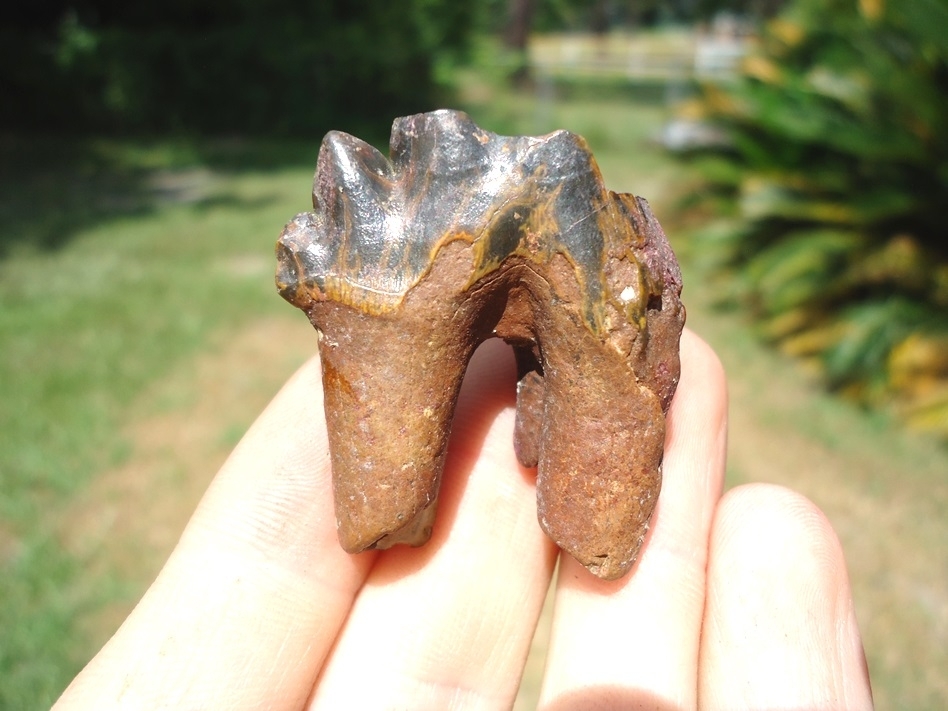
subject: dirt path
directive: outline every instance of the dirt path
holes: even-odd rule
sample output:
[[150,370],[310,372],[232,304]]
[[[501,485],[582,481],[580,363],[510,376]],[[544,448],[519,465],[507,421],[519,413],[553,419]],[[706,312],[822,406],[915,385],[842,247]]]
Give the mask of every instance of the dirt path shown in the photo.
[[[941,672],[948,667],[948,527],[948,456],[943,449],[901,434],[820,393],[794,365],[756,345],[736,318],[713,314],[694,302],[689,311],[690,325],[715,345],[729,372],[731,393],[730,484],[764,480],[791,486],[815,500],[830,516],[847,552],[879,708],[935,708],[948,706],[948,681]],[[71,507],[61,534],[80,559],[90,561],[89,578],[111,575],[127,580],[127,595],[85,622],[99,644],[115,629],[164,561],[214,473],[242,433],[292,371],[315,350],[315,337],[302,320],[286,317],[250,324],[234,338],[215,340],[206,352],[145,392],[131,411],[127,431],[132,453],[122,466],[103,473]],[[548,610],[532,652],[517,710],[534,708],[547,632]]]

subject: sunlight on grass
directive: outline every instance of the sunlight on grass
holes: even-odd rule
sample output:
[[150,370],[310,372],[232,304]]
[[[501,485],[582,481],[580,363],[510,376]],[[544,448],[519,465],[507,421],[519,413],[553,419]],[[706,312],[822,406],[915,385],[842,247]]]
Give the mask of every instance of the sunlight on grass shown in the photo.
[[[105,580],[88,581],[54,535],[57,515],[75,492],[83,490],[97,472],[120,463],[130,452],[121,432],[123,413],[141,390],[170,371],[178,361],[203,348],[211,335],[282,309],[272,284],[272,248],[286,217],[307,208],[313,146],[299,162],[308,166],[202,172],[204,184],[195,187],[177,148],[111,146],[137,171],[146,165],[153,172],[139,175],[146,187],[160,165],[163,191],[134,195],[134,215],[109,210],[109,195],[92,195],[74,234],[64,235],[57,247],[43,248],[44,239],[31,237],[49,228],[49,218],[38,209],[35,216],[25,212],[50,200],[48,194],[36,194],[16,216],[6,210],[4,228],[24,231],[12,254],[0,264],[0,376],[4,391],[0,411],[0,566],[0,628],[5,629],[0,662],[0,708],[27,708],[52,702],[89,653],[74,624],[83,613],[105,602],[116,588]],[[175,200],[175,176],[189,187]],[[46,187],[49,177],[31,185]]]

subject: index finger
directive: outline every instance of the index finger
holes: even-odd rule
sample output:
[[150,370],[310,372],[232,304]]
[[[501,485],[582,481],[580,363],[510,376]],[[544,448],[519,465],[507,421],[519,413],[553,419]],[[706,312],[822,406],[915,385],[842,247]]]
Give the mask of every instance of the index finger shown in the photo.
[[300,708],[376,555],[349,556],[342,551],[336,537],[319,361],[314,357],[294,375],[250,429],[216,477],[164,569],[122,627],[65,692],[55,708]]

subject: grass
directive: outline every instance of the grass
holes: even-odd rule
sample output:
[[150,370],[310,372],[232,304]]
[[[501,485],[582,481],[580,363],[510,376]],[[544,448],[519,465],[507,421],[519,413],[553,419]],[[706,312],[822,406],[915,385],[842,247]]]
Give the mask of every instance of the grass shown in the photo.
[[[145,582],[77,555],[59,525],[75,500],[92,493],[105,472],[122,472],[142,454],[125,425],[153,426],[139,411],[142,394],[164,421],[179,421],[161,446],[180,447],[192,405],[206,396],[208,374],[190,363],[217,350],[245,325],[288,314],[272,287],[272,245],[283,223],[306,207],[318,138],[303,143],[54,141],[2,142],[0,209],[0,630],[0,708],[47,708],[117,621],[102,622],[100,611],[118,598],[135,600]],[[948,692],[938,678],[948,649],[948,574],[940,553],[948,548],[946,453],[822,393],[794,365],[760,346],[738,314],[721,314],[706,306],[714,299],[696,247],[677,220],[673,194],[689,176],[662,153],[653,139],[672,110],[653,88],[549,84],[534,93],[501,91],[490,68],[461,75],[461,103],[478,123],[497,132],[538,134],[565,126],[588,138],[610,187],[647,196],[686,262],[686,300],[691,325],[714,344],[730,370],[733,408],[730,483],[765,479],[801,488],[828,512],[847,549],[879,707],[938,708],[948,703]],[[228,447],[241,435],[242,425],[208,407],[221,424],[210,436],[215,446]],[[176,459],[167,481],[181,482],[194,474]],[[227,371],[223,387],[237,388],[237,376]]]
[[24,709],[48,706],[91,653],[75,622],[113,597],[122,581],[88,579],[56,535],[57,517],[100,471],[119,464],[131,451],[120,426],[136,395],[207,344],[211,335],[282,308],[272,288],[272,247],[281,225],[295,212],[308,208],[308,189],[317,142],[309,144],[278,145],[282,163],[266,152],[266,144],[213,146],[198,152],[185,144],[41,141],[9,151],[5,165],[18,165],[20,172],[4,174],[0,235],[6,256],[0,260],[0,381],[3,393],[0,411],[0,622],[5,642],[0,648],[0,707]]

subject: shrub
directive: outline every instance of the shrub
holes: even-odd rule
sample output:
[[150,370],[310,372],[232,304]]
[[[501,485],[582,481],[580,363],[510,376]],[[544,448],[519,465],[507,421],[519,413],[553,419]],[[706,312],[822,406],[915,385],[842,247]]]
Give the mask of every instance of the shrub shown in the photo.
[[737,298],[751,306],[763,333],[787,351],[818,365],[830,386],[869,404],[895,401],[912,425],[948,434],[948,175],[948,2],[927,0],[887,4],[879,0],[796,0],[763,29],[758,47],[744,61],[742,74],[734,83],[703,86],[699,110],[728,133],[727,147],[704,150],[696,161],[706,177],[702,196],[731,221],[712,243]]

